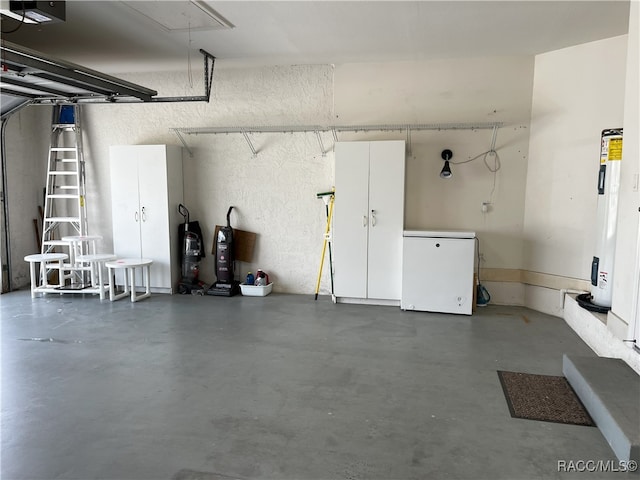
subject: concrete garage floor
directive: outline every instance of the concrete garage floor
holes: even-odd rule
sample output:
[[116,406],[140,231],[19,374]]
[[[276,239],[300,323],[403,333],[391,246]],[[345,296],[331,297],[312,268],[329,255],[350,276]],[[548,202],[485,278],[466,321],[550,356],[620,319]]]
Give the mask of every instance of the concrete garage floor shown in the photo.
[[402,311],[398,308],[334,304],[327,298],[276,294],[266,297],[208,297],[156,295],[135,305],[123,300],[113,303],[82,295],[49,296],[32,300],[26,290],[0,296],[2,347],[2,479],[163,479],[188,480],[269,479],[442,479],[638,478],[626,473],[558,473],[558,461],[617,460],[597,428],[511,419],[496,371],[507,370],[550,375],[562,375],[562,354],[595,355],[562,320],[524,308],[488,306],[471,317]]

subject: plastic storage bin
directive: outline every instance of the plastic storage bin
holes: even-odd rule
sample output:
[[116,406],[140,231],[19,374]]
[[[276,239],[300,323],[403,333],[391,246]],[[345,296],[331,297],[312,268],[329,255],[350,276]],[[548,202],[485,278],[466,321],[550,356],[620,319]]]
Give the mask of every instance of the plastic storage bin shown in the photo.
[[272,291],[273,283],[269,283],[268,285],[264,286],[259,286],[243,284],[240,284],[241,291],[242,295],[247,296],[264,296],[269,295]]

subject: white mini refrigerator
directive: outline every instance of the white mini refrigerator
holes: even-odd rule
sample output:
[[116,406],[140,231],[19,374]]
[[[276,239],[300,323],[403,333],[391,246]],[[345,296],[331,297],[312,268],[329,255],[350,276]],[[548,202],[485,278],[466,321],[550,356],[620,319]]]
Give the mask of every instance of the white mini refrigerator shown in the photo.
[[402,310],[413,310],[471,315],[473,306],[474,274],[475,232],[449,231],[403,231],[403,261],[401,306]]

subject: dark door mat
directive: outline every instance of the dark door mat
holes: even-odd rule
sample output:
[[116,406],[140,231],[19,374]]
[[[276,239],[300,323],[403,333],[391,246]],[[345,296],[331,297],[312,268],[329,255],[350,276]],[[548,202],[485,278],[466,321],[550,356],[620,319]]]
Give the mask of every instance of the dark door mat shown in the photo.
[[561,376],[553,376],[504,371],[497,371],[512,418],[517,418],[585,426],[596,426],[565,377]]

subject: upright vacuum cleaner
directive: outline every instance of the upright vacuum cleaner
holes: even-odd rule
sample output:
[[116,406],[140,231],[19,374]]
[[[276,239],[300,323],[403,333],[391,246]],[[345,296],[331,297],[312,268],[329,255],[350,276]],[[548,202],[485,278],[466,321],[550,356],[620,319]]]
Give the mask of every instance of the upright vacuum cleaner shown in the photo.
[[184,205],[179,204],[178,209],[179,213],[184,217],[184,225],[180,225],[179,235],[182,239],[183,247],[181,253],[181,273],[182,277],[178,285],[178,292],[182,294],[189,294],[195,291],[200,292],[204,292],[205,284],[199,280],[200,262],[203,255],[202,252],[201,234],[199,226],[196,222],[190,222],[190,217],[188,209]]
[[206,293],[209,295],[220,296],[233,296],[240,292],[239,282],[235,280],[235,257],[233,231],[230,222],[230,216],[231,212],[234,207],[230,206],[227,213],[227,225],[219,228],[216,241],[215,260],[215,265],[217,281],[212,285]]

